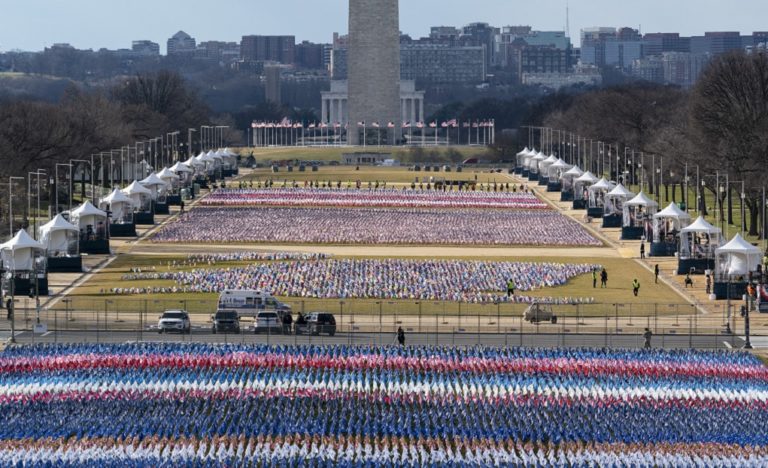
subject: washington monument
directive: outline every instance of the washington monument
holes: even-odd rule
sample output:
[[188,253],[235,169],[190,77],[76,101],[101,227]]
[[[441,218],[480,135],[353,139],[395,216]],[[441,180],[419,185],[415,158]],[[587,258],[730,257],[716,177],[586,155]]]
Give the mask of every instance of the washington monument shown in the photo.
[[[370,132],[374,123],[379,123],[382,143],[393,144],[399,139],[401,128],[400,83],[400,41],[398,0],[350,0],[349,17],[348,79],[349,118],[348,139],[351,145],[359,145],[363,143],[362,128],[357,125],[363,122]],[[389,122],[394,123],[395,129],[387,128]]]

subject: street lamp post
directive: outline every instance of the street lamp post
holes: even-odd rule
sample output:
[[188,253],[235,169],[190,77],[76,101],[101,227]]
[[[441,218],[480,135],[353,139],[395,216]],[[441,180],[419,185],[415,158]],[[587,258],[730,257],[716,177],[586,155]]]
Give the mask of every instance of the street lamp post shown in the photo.
[[191,158],[193,154],[192,143],[192,134],[193,132],[197,132],[197,130],[193,128],[188,128],[188,152],[187,156]]
[[[90,164],[91,181],[92,189],[95,184],[94,177],[94,172],[92,164],[92,162],[87,160],[77,159],[70,159],[70,165],[73,161],[76,162]],[[82,176],[80,181],[83,186],[83,194],[85,194],[84,185],[84,177],[83,178]],[[95,202],[95,199],[92,195],[92,198]],[[75,168],[78,165],[74,165]],[[84,176],[84,172],[83,175]]]
[[46,176],[45,169],[39,169],[35,172],[28,172],[27,189],[27,199],[28,213],[32,212],[31,211],[31,176],[34,175],[36,176],[36,209],[35,213],[33,217],[33,236],[36,241],[37,239],[37,219],[40,209],[40,175]]
[[54,215],[59,213],[59,196],[58,198],[59,192],[59,182],[58,167],[60,166],[71,167],[71,164],[65,163],[56,163],[55,170],[55,191],[56,189],[55,199],[56,205]]
[[13,176],[9,176],[9,196],[8,200],[9,206],[9,236],[13,237],[13,189],[13,180],[24,180],[24,177]]

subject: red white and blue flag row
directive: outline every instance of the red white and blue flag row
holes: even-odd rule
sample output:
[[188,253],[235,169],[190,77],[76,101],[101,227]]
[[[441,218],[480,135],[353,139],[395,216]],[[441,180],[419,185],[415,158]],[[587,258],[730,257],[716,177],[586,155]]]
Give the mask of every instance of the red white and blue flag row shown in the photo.
[[[252,122],[252,128],[257,129],[301,129],[305,128],[309,129],[322,128],[348,128],[350,124],[338,122],[320,123],[314,122],[306,124],[302,122],[293,122],[288,119],[284,119],[278,122],[256,121]],[[417,122],[403,121],[400,125],[404,128],[423,128],[427,127],[432,128],[457,128],[461,125],[457,119],[453,119],[439,123],[438,121],[426,122]],[[491,120],[481,120],[461,122],[462,128],[489,128],[495,126],[495,121]],[[362,128],[365,127],[380,128],[385,126],[388,128],[395,128],[395,122],[390,121],[385,125],[378,122],[372,122],[358,121],[357,126]]]
[[768,433],[763,426],[768,415],[768,370],[751,354],[717,352],[572,349],[410,348],[335,346],[273,347],[258,345],[161,344],[14,346],[0,354],[0,466],[493,466],[768,466]]

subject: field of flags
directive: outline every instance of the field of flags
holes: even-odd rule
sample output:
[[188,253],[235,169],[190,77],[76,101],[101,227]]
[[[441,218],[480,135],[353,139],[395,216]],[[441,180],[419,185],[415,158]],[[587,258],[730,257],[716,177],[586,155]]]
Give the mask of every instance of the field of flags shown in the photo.
[[768,370],[752,355],[734,352],[568,349],[307,346],[281,347],[257,345],[147,344],[39,345],[7,348],[0,357],[0,466],[495,466],[768,466]]

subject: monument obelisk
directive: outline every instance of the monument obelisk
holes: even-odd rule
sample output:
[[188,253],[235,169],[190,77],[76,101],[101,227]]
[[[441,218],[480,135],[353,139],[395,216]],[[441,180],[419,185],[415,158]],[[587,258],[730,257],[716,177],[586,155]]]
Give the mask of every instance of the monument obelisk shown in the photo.
[[[348,78],[348,142],[353,145],[361,145],[363,140],[362,134],[363,130],[357,123],[364,122],[369,131],[375,121],[379,123],[382,144],[386,135],[386,144],[394,144],[399,140],[401,133],[400,80],[400,41],[398,0],[350,0],[349,13]],[[394,123],[395,129],[387,128],[389,122]]]

